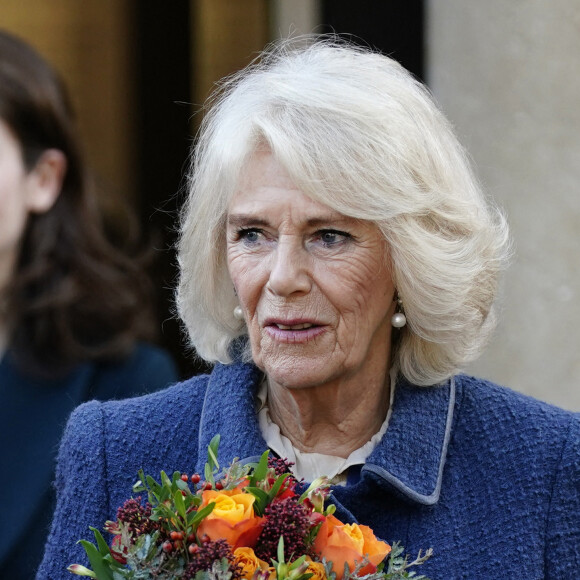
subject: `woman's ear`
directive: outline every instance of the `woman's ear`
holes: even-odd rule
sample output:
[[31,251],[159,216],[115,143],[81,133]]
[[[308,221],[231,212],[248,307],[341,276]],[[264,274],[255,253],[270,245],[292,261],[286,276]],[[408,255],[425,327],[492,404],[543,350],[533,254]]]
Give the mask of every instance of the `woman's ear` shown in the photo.
[[67,160],[65,154],[61,151],[57,149],[47,149],[41,155],[33,168],[27,176],[27,207],[30,213],[43,213],[49,210],[53,205],[60,194],[67,167]]

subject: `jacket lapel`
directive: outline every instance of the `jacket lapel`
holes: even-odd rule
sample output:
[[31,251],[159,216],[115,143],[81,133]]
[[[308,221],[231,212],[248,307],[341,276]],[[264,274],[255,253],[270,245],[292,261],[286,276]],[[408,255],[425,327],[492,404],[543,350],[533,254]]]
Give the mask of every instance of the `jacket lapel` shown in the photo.
[[267,448],[259,427],[255,405],[255,397],[259,383],[263,376],[262,372],[252,364],[235,363],[228,366],[217,364],[209,379],[201,416],[198,453],[197,472],[202,474],[207,457],[207,448],[213,436],[219,434],[221,438],[219,449],[218,459],[221,467],[226,467],[236,458],[248,461],[260,456]]
[[438,502],[440,493],[444,466],[451,432],[455,402],[455,381],[453,378],[441,386],[421,387],[413,386],[401,378],[397,383],[392,413],[387,431],[381,442],[369,457],[361,473],[374,473],[388,484],[413,501],[425,505],[432,505]]

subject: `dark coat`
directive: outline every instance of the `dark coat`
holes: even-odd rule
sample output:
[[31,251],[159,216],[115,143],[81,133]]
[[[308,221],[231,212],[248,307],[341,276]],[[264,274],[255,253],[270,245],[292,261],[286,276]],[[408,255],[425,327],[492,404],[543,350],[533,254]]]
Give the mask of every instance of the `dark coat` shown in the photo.
[[41,559],[55,503],[55,496],[53,484],[57,450],[67,419],[76,406],[93,398],[101,400],[122,398],[154,391],[178,380],[176,368],[172,360],[163,350],[141,343],[132,355],[118,363],[87,363],[79,365],[63,377],[52,379],[31,377],[16,366],[9,351],[0,363],[0,482],[2,493],[0,524],[0,579],[21,580],[33,578]]
[[[441,387],[421,388],[398,381],[391,419],[386,434],[365,463],[358,483],[332,491],[338,518],[370,525],[378,536],[389,542],[399,540],[413,556],[421,548],[434,548],[434,557],[418,570],[434,580],[511,578],[540,579],[580,578],[580,417],[481,380],[459,375]],[[71,418],[60,451],[57,478],[59,501],[39,580],[69,578],[66,568],[70,563],[86,563],[82,548],[75,543],[80,538],[92,538],[88,525],[100,528],[129,496],[139,468],[158,478],[160,470],[203,473],[208,443],[214,434],[221,433],[220,464],[226,465],[236,457],[254,461],[266,447],[257,422],[254,397],[262,374],[252,365],[236,364],[228,366],[218,365],[210,376],[201,376],[147,397],[108,403],[89,402],[76,410]]]

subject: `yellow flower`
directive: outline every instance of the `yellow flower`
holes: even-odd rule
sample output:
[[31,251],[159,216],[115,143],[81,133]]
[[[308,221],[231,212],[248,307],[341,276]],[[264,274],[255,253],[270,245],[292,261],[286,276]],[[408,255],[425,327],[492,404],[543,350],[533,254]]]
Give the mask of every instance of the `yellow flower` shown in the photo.
[[306,573],[312,574],[310,580],[327,580],[325,568],[323,564],[319,562],[315,562],[309,559],[308,560],[308,567]]
[[214,509],[207,517],[203,519],[198,529],[199,536],[207,535],[213,541],[220,539],[225,539],[233,549],[242,546],[254,547],[261,529],[262,518],[255,516],[253,508],[254,496],[248,493],[243,493],[239,489],[218,491],[214,490],[203,491],[201,508],[211,503],[215,503]]
[[252,548],[244,547],[238,547],[234,552],[235,563],[240,567],[242,576],[245,580],[251,580],[257,570],[264,570],[268,568],[268,564],[256,556]]

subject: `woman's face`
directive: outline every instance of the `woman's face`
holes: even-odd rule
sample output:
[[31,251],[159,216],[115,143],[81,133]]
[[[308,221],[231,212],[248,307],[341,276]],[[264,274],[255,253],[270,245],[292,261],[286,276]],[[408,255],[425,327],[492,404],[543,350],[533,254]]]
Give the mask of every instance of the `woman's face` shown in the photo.
[[20,146],[12,132],[6,124],[0,120],[0,283],[8,281],[10,273],[16,259],[18,249],[25,225],[28,213],[26,190],[28,186],[28,177],[23,161]]
[[296,188],[285,171],[270,153],[256,153],[248,164],[228,209],[227,236],[227,255],[229,271],[245,316],[254,360],[275,382],[290,388],[301,388],[325,384],[334,380],[353,377],[364,369],[383,368],[389,355],[391,331],[390,319],[394,311],[394,287],[387,266],[387,245],[376,225],[347,217],[309,198]]
[[44,213],[50,209],[58,197],[66,171],[66,158],[63,152],[55,149],[47,149],[42,152],[32,169],[26,170],[19,141],[6,123],[0,119],[0,290],[9,282],[17,257],[29,213]]

